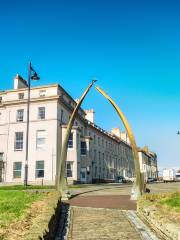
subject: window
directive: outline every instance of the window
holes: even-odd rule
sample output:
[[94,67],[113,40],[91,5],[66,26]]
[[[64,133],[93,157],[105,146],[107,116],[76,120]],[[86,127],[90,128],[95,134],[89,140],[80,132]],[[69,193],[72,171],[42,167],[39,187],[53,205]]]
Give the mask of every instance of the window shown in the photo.
[[60,122],[63,123],[63,115],[64,113],[62,108],[61,110],[61,114],[60,118],[61,118]]
[[4,164],[3,159],[4,153],[2,152],[0,152],[0,182],[2,182],[2,169],[4,168]]
[[21,162],[14,162],[13,165],[13,178],[21,178],[21,174],[22,164]]
[[96,144],[96,135],[94,133],[94,144]]
[[100,145],[100,137],[98,137],[98,145]]
[[3,157],[4,153],[2,152],[0,152],[0,161],[3,161]]
[[39,149],[43,149],[45,147],[46,137],[46,131],[44,130],[39,130],[37,131],[36,140],[36,148]]
[[73,148],[73,133],[71,133],[69,137],[68,144],[68,148]]
[[67,177],[72,177],[73,176],[72,171],[72,167],[73,163],[72,162],[68,162],[68,160],[66,164],[66,169]]
[[0,97],[0,103],[2,103],[2,97]]
[[81,127],[81,134],[84,135],[84,129],[85,128]]
[[102,145],[104,148],[104,139],[102,139]]
[[18,96],[19,100],[25,99],[24,98],[24,93],[19,93]]
[[94,163],[96,160],[96,150],[94,150]]
[[44,176],[44,161],[42,160],[40,161],[36,161],[36,165],[35,176],[37,178],[43,178]]
[[18,122],[22,122],[24,117],[24,109],[19,109],[18,111],[17,109],[16,121]]
[[40,90],[39,92],[39,96],[42,97],[46,96],[46,90]]
[[95,177],[97,177],[97,166],[95,166]]
[[39,107],[38,110],[38,119],[42,119],[40,120],[45,119],[45,107]]
[[81,155],[86,155],[87,149],[86,142],[85,141],[81,141]]
[[99,162],[101,159],[101,152],[99,152]]
[[23,149],[23,132],[16,132],[15,135],[15,139],[14,150],[17,151],[22,151]]

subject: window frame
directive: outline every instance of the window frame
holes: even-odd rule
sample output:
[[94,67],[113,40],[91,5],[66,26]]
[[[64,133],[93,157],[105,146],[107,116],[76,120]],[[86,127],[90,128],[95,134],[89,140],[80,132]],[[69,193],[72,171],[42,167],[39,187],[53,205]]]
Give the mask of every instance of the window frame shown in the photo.
[[24,95],[26,94],[22,93],[18,93],[18,98],[19,100],[23,100],[24,99]]
[[24,109],[17,109],[16,114],[16,122],[23,122],[24,120]]
[[46,90],[40,90],[39,93],[39,97],[45,97],[46,95]]
[[[46,108],[44,107],[38,107],[38,119],[41,120],[45,120],[46,118]],[[43,110],[43,111],[42,112],[42,110]]]
[[[35,178],[44,178],[45,172],[45,161],[43,160],[36,160],[35,171]],[[41,162],[42,164],[43,162],[43,168],[39,168],[39,166],[37,169],[37,164]],[[42,171],[41,174],[43,173],[43,176],[39,176],[39,175],[38,171]]]
[[[37,151],[39,149],[45,149],[46,141],[46,130],[37,130],[36,133],[36,147]],[[38,133],[42,133],[43,132],[44,133],[44,137],[38,137]],[[44,139],[44,143],[43,143],[40,141],[42,143],[37,142],[39,141],[37,140],[41,140]]]
[[[82,156],[86,156],[87,154],[87,145],[86,141],[81,141],[80,152]],[[85,144],[84,148],[83,146],[82,148],[82,144]]]
[[[13,162],[13,179],[20,179],[22,176],[22,162]],[[20,169],[15,168],[16,163],[17,164],[20,164]],[[18,173],[16,172],[20,172],[20,175],[15,175],[15,173]]]
[[3,163],[4,157],[4,152],[0,152],[0,161],[2,161]]
[[[73,136],[74,138],[74,134],[72,131],[69,136],[68,143],[67,145],[68,149],[73,149],[74,145]],[[72,137],[72,138],[71,139],[71,137]]]
[[[73,162],[71,161],[66,161],[66,177],[68,178],[73,177]],[[70,168],[67,167],[70,166]],[[68,174],[69,173],[71,174]]]
[[[24,139],[24,132],[15,132],[14,147],[14,151],[23,151]],[[22,139],[20,139],[20,136],[18,140],[17,138],[17,134],[22,134]],[[18,144],[23,147],[20,148],[21,147],[18,148],[17,149],[17,144]]]

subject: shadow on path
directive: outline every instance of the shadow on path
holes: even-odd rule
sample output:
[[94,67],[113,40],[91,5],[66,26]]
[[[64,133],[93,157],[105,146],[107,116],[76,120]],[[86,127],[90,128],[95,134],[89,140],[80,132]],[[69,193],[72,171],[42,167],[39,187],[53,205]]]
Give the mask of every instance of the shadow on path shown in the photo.
[[78,196],[83,195],[87,193],[95,192],[105,190],[116,188],[117,190],[117,188],[122,189],[126,188],[128,186],[128,187],[132,185],[127,184],[129,185],[119,185],[121,186],[117,185],[114,185],[112,188],[112,185],[107,187],[98,189],[90,190],[74,194],[72,194],[71,198],[69,199],[71,199]]

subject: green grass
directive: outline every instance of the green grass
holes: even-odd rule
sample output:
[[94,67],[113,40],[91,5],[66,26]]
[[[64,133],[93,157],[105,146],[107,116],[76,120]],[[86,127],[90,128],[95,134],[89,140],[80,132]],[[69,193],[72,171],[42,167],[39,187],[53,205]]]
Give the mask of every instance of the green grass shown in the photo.
[[160,204],[165,205],[170,208],[173,208],[175,210],[180,211],[180,195],[178,196],[176,196],[172,198],[168,198],[161,201],[160,200]]
[[176,191],[176,192],[167,193],[157,194],[147,194],[143,195],[141,199],[140,200],[141,204],[147,205],[151,204],[155,204],[157,206],[171,210],[171,209],[179,212],[180,210],[180,191]]
[[35,193],[23,191],[17,191],[9,190],[11,191],[3,190],[1,191],[0,192],[0,228],[6,227],[7,225],[13,221],[15,221],[21,219],[25,216],[26,210],[32,203],[33,202],[42,198],[43,198],[43,194],[41,193]]
[[81,188],[85,188],[91,185],[87,184],[76,184],[74,185],[69,185],[68,187],[71,189]]
[[0,186],[0,190],[20,190],[35,189],[55,189],[55,186],[53,185],[42,185],[44,186],[40,185],[29,185],[26,187],[23,185],[13,185],[9,186]]

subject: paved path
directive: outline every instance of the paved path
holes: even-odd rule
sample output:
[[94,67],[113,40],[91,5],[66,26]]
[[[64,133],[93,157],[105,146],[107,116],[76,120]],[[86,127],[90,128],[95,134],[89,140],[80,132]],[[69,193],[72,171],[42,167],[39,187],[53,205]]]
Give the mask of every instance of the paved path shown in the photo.
[[[118,210],[112,209],[94,208],[78,207],[71,207],[71,221],[67,239],[70,240],[126,240],[124,239],[131,240],[157,240],[156,236],[148,229],[148,232],[146,227],[138,218],[138,223],[136,219],[136,215],[129,216],[127,211]],[[131,217],[133,220],[132,222]]]
[[115,195],[101,196],[83,196],[85,195],[81,196],[81,195],[66,201],[72,206],[87,207],[104,208],[128,210],[136,210],[136,201],[131,201],[129,195],[123,195],[119,196]]
[[[69,225],[68,231],[64,231],[67,238],[63,238],[60,230],[56,240],[65,240],[63,239],[72,240],[126,240],[124,239],[133,240],[139,239],[148,240],[158,240],[157,236],[140,220],[136,214],[136,202],[130,200],[131,185],[123,184],[124,185],[110,184],[103,184],[101,185],[87,185],[82,188],[76,189],[72,189],[71,193],[75,194],[75,197],[65,203],[70,206],[70,216],[67,221],[59,225],[64,226]],[[160,183],[155,183],[148,186],[152,192],[156,193],[176,190],[180,187],[180,183],[172,183],[168,184]]]

